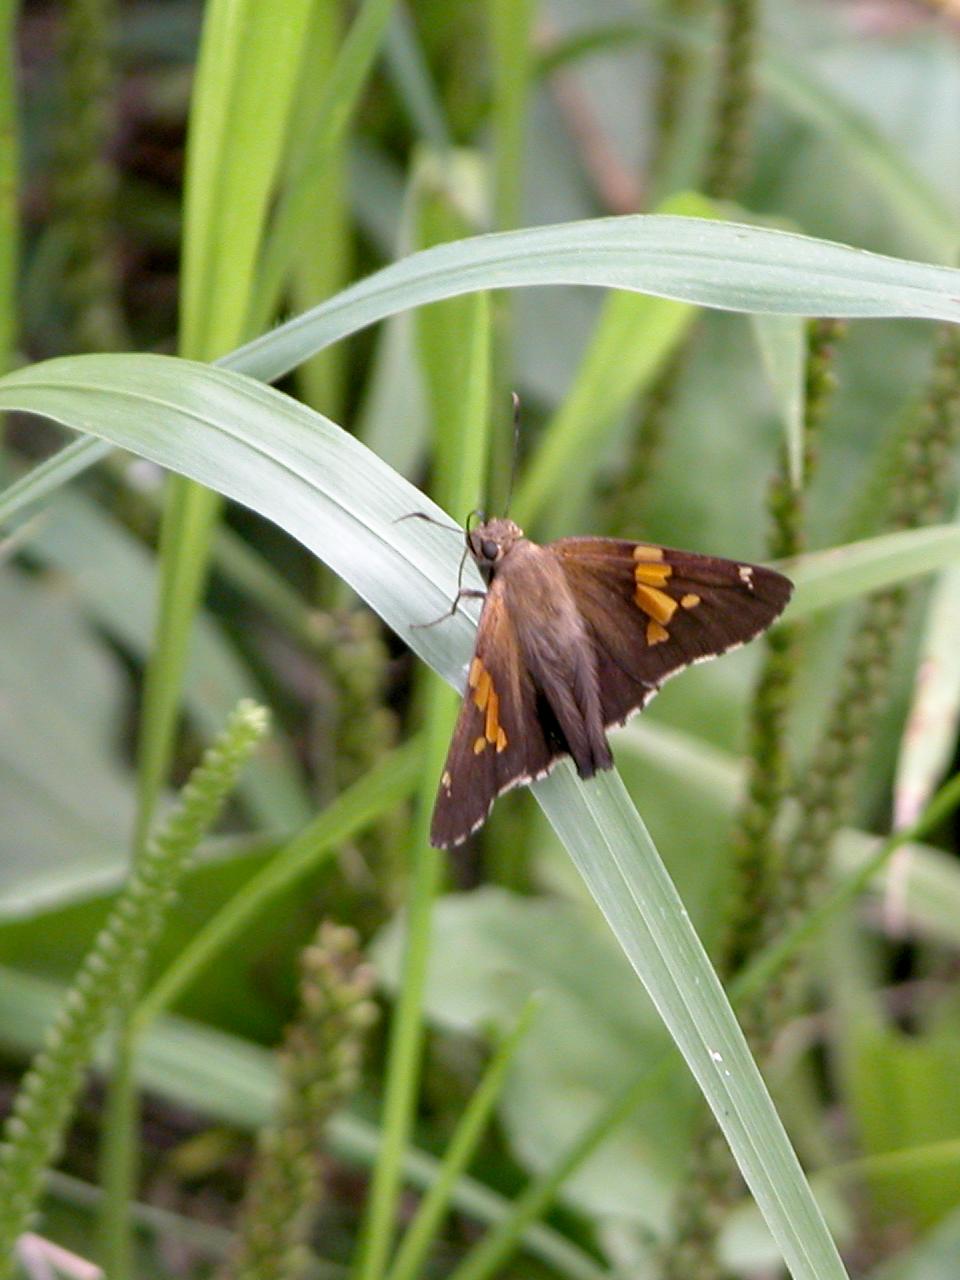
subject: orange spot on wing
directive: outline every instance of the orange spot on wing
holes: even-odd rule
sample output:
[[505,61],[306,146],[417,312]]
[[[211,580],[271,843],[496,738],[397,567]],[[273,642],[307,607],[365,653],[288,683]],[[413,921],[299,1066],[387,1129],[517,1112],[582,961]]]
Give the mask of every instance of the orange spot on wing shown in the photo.
[[701,603],[701,597],[694,593],[689,593],[682,596],[680,603],[683,608],[688,609],[694,608]]
[[648,645],[652,646],[665,641],[669,639],[669,633],[659,622],[654,619],[650,619],[647,624],[646,637]]
[[480,712],[485,715],[483,734],[477,737],[473,745],[473,752],[478,755],[489,745],[494,745],[499,753],[507,747],[506,735],[499,721],[499,697],[493,686],[493,682],[489,672],[479,658],[475,657],[472,661],[468,677],[468,685],[473,690],[472,700]]
[[654,564],[642,562],[635,565],[634,575],[637,585],[646,585],[654,587],[662,587],[673,571],[670,565],[663,563]]
[[499,705],[499,699],[497,693],[490,687],[486,709],[485,732],[486,740],[492,744],[496,742],[499,729],[498,715]]
[[664,592],[654,587],[638,584],[636,588],[634,599],[638,606],[651,618],[662,624],[668,623],[677,609],[677,602]]
[[474,689],[473,700],[478,709],[482,711],[486,708],[492,689],[492,682],[489,673],[485,668],[481,666],[479,677]]
[[633,558],[637,561],[662,561],[664,557],[664,552],[663,548],[657,546],[644,544],[637,544],[633,550]]

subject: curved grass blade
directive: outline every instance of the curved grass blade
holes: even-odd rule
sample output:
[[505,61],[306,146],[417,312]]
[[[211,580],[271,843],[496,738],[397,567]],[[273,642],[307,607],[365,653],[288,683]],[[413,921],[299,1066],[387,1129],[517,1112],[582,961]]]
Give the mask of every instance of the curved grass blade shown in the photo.
[[951,523],[887,534],[826,550],[806,554],[784,567],[797,586],[789,607],[789,617],[794,620],[821,609],[837,605],[857,596],[957,563],[960,558],[960,526]]
[[22,511],[39,502],[110,453],[112,448],[108,442],[87,437],[83,437],[72,441],[43,462],[36,465],[0,493],[0,524],[6,523]]
[[[762,228],[664,215],[638,215],[585,221],[470,238],[433,247],[399,261],[222,358],[220,365],[270,383],[326,347],[373,323],[412,307],[478,290],[546,285],[579,284],[636,291],[722,309],[813,316],[902,316],[960,321],[960,270],[892,258],[809,237]],[[93,443],[77,444],[71,476],[101,456]]]
[[[17,372],[0,381],[0,407],[34,411],[103,437],[215,488],[272,518],[324,558],[437,670],[459,685],[473,635],[468,617],[456,616],[448,627],[411,630],[413,623],[437,616],[456,579],[459,550],[448,534],[422,521],[396,521],[411,510],[431,510],[432,504],[359,444],[327,420],[268,387],[218,369],[162,357],[71,357]],[[844,1280],[844,1269],[723,991],[640,819],[615,773],[581,784],[564,765],[534,787],[536,796],[559,833],[703,1090],[795,1280]]]
[[631,290],[718,309],[786,315],[845,317],[911,317],[960,321],[960,270],[899,259],[785,231],[695,218],[652,214],[595,219],[486,235],[436,246],[391,264],[309,311],[235,351],[222,362],[229,368],[266,381],[276,380],[319,349],[399,311],[477,290],[551,285],[584,285]]

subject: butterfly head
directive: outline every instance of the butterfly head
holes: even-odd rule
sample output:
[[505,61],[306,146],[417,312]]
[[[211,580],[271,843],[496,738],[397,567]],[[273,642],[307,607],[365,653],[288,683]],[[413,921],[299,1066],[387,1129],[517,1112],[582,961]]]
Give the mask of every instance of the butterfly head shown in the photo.
[[498,518],[480,524],[467,532],[467,546],[478,567],[485,582],[489,584],[503,560],[515,543],[523,538],[523,531],[511,520]]

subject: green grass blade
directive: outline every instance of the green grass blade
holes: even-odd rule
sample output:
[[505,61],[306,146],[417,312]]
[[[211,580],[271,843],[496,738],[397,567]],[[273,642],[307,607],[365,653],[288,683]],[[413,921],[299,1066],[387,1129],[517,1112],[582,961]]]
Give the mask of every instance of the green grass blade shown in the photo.
[[[882,256],[808,237],[736,224],[650,215],[595,220],[473,238],[428,249],[392,265],[223,358],[223,366],[268,382],[279,378],[318,351],[372,323],[413,306],[483,289],[571,283],[638,291],[719,308],[760,311],[769,314],[907,316],[960,320],[960,271]],[[95,458],[94,446],[86,445],[90,462]]]
[[24,1079],[5,1127],[4,1142],[0,1152],[0,1276],[10,1275],[15,1240],[25,1228],[39,1191],[43,1170],[56,1156],[84,1074],[89,1067],[97,1041],[119,1009],[124,1008],[148,959],[182,877],[202,835],[217,818],[241,769],[268,726],[266,711],[249,702],[239,705],[217,743],[209,749],[184,789],[181,804],[151,839],[132,868],[130,878],[86,956],[77,977],[46,1038],[45,1047]]
[[[280,4],[246,0],[213,0],[207,7],[190,115],[185,186],[180,351],[196,358],[212,359],[230,348],[243,337],[255,267],[270,199],[284,149],[286,128],[297,80],[311,0]],[[177,478],[171,481],[161,534],[161,584],[153,654],[146,670],[138,752],[138,816],[134,844],[142,843],[169,767],[191,625],[205,583],[210,536],[220,513],[217,497]]]
[[253,304],[249,316],[250,328],[255,331],[270,323],[281,297],[292,259],[300,248],[303,229],[312,207],[317,168],[326,152],[343,137],[375,58],[383,41],[394,0],[363,0],[335,62],[308,134],[309,147],[301,146],[298,164],[296,157],[278,204],[277,211],[265,242],[256,275],[256,285],[250,294]]
[[[262,1047],[214,1029],[166,1015],[146,1035],[138,1064],[138,1081],[145,1091],[242,1130],[253,1131],[268,1122],[272,1115],[277,1079],[274,1055]],[[65,993],[62,986],[0,965],[0,1040],[5,1048],[21,1055],[35,1052]],[[552,1228],[534,1223],[524,1232],[522,1244],[528,1252],[571,1280],[608,1280],[608,1274],[590,1256]],[[365,1169],[373,1163],[380,1142],[380,1130],[359,1117],[344,1111],[331,1119],[328,1136],[331,1153],[342,1161]],[[510,1214],[510,1201],[470,1177],[462,1177],[455,1188],[453,1202],[458,1211],[483,1224],[496,1224]],[[424,1151],[411,1147],[404,1157],[404,1174],[409,1186],[427,1190],[439,1175],[439,1160]],[[97,1063],[108,1071],[109,1059],[98,1053]]]
[[479,290],[547,285],[586,285],[630,290],[719,309],[786,315],[845,317],[912,317],[960,321],[960,270],[881,255],[794,233],[733,223],[662,215],[629,215],[484,235],[430,248],[383,268],[328,301],[232,353],[223,363],[232,369],[266,381],[274,380],[323,347],[401,310]]
[[796,583],[796,591],[789,607],[789,617],[793,620],[864,594],[955,564],[960,558],[960,525],[945,524],[883,535],[823,551],[810,553],[785,566],[785,570]]
[[0,378],[0,409],[17,407],[44,414],[75,429],[106,436],[134,452],[211,487],[272,519],[318,555],[363,598],[370,599],[391,627],[451,683],[456,683],[471,650],[473,629],[469,605],[442,627],[412,629],[411,623],[428,621],[446,611],[455,592],[461,544],[446,529],[398,518],[418,509],[449,523],[446,513],[359,443],[322,416],[265,385],[214,367],[161,356],[106,355],[63,358]]
[[410,120],[422,138],[431,148],[440,153],[449,152],[452,142],[437,89],[432,80],[422,45],[408,8],[403,4],[396,4],[392,13],[387,35],[386,56],[389,69]]
[[[286,140],[313,0],[210,0],[206,8],[188,126],[183,226],[179,350],[198,359],[214,359],[245,337],[251,294],[267,213],[286,145]],[[219,516],[219,498],[176,476],[168,485],[160,542],[160,585],[154,643],[145,674],[138,745],[138,807],[133,849],[143,847],[171,761],[191,627],[205,585],[211,535]],[[134,1110],[132,1063],[119,1062],[111,1110],[116,1119],[105,1131],[104,1166],[106,1195],[103,1218],[106,1268],[115,1280],[128,1276],[131,1244],[127,1206],[133,1198]]]
[[521,223],[521,201],[527,102],[532,68],[531,25],[534,9],[533,0],[487,0],[492,59],[493,99],[491,109],[493,138],[494,224],[499,229],[508,229]]
[[154,639],[145,675],[137,759],[138,812],[133,847],[140,847],[152,822],[159,796],[166,781],[173,752],[174,734],[179,712],[188,645],[206,576],[208,540],[219,513],[218,501],[214,492],[200,490],[176,476],[169,487],[160,542],[159,599]]
[[18,342],[17,282],[20,264],[20,213],[18,199],[20,176],[19,135],[16,80],[16,21],[20,6],[13,0],[4,0],[0,5],[0,157],[0,371],[12,367]]
[[[489,439],[490,313],[488,298],[482,293],[423,309],[416,317],[420,357],[429,394],[432,416],[434,471],[433,494],[440,505],[461,517],[483,503]],[[455,226],[462,226],[462,215],[450,208],[450,198],[447,194],[426,195],[420,213],[421,231],[425,238],[442,239]]]
[[592,1120],[550,1169],[530,1182],[513,1200],[509,1214],[494,1225],[485,1237],[466,1256],[450,1276],[448,1280],[487,1280],[504,1266],[523,1238],[525,1232],[544,1215],[567,1180],[643,1101],[661,1087],[674,1067],[669,1055],[647,1069]]
[[0,495],[0,524],[6,523],[26,509],[42,500],[109,454],[113,449],[107,442],[86,437],[73,441],[9,485]]
[[617,774],[602,774],[588,786],[577,785],[572,771],[564,765],[535,787],[537,796],[677,1044],[722,1129],[746,1181],[794,1279],[825,1280],[847,1275],[727,1000],[714,971],[648,835]]
[[[43,412],[74,427],[109,436],[114,442],[213,485],[280,523],[340,572],[414,648],[453,683],[460,683],[473,638],[469,618],[459,615],[443,627],[413,630],[410,624],[435,618],[452,596],[460,553],[447,532],[419,521],[395,521],[414,508],[440,514],[422,495],[334,425],[264,385],[215,369],[160,357],[99,356],[54,361],[0,379],[0,406]],[[715,1113],[795,1280],[839,1280],[845,1273],[724,994],[639,818],[615,773],[582,784],[565,764],[533,789],[646,986]]]
[[201,972],[243,933],[265,907],[321,865],[342,843],[354,837],[389,808],[406,798],[419,780],[422,770],[419,741],[415,739],[385,758],[373,770],[345,791],[280,851],[202,926],[165,972],[160,975],[139,1002],[130,1022],[139,1035],[164,1011],[170,1008]]
[[806,325],[801,317],[758,315],[751,318],[763,365],[778,413],[783,434],[791,484],[796,488],[801,487],[803,476],[803,425],[806,359]]
[[[647,295],[619,292],[609,294],[572,384],[563,401],[546,426],[536,452],[519,485],[513,506],[518,523],[529,528],[555,495],[559,484],[569,485],[571,475],[589,471],[589,465],[603,447],[619,412],[650,384],[688,330],[696,313],[689,305]],[[713,216],[714,205],[699,195],[685,192],[666,201],[662,212],[707,218]],[[560,530],[549,527],[543,536],[556,535]]]
[[[348,147],[346,137],[328,146],[313,134],[312,125],[342,43],[344,25],[350,19],[345,6],[338,3],[314,4],[303,66],[310,69],[301,79],[290,125],[290,146],[283,171],[294,175],[302,163],[302,150],[309,150],[313,175],[297,245],[291,248],[290,268],[286,277],[285,306],[293,315],[329,298],[354,277],[355,230],[348,202]],[[300,399],[326,413],[338,416],[343,402],[350,353],[343,345],[322,351],[297,369],[296,393]],[[257,316],[251,317],[251,332],[258,332]]]
[[186,178],[183,289],[180,350],[194,358],[213,358],[230,349],[243,335],[265,221],[284,149],[288,119],[296,87],[313,0],[211,0],[206,10],[189,125]]
[[[383,1274],[391,1246],[402,1172],[402,1159],[411,1134],[419,1085],[423,1036],[423,995],[429,956],[433,903],[442,878],[443,855],[428,844],[435,785],[442,769],[453,723],[454,703],[449,691],[429,672],[419,690],[425,713],[423,769],[409,852],[413,868],[407,906],[409,924],[400,993],[391,1024],[383,1113],[383,1138],[374,1176],[355,1274],[362,1280],[375,1280]],[[443,325],[425,345],[437,413],[436,486],[452,506],[474,501],[484,470],[488,435],[489,331],[489,311],[484,294],[446,305],[431,317]],[[447,532],[448,541],[460,542]]]
[[353,1275],[360,1280],[376,1280],[383,1275],[393,1243],[397,1207],[402,1181],[403,1158],[410,1141],[419,1089],[424,1032],[422,1000],[429,954],[433,903],[443,878],[442,853],[429,845],[429,825],[435,781],[439,776],[453,723],[450,692],[431,672],[421,697],[425,724],[420,763],[419,787],[409,841],[411,866],[406,906],[409,929],[403,965],[403,983],[391,1018],[381,1126],[382,1136],[370,1188]]
[[405,1234],[394,1263],[388,1274],[388,1280],[417,1280],[427,1260],[428,1251],[448,1211],[455,1183],[468,1168],[504,1086],[507,1071],[536,1011],[536,999],[531,999],[521,1014],[514,1028],[498,1047],[461,1116],[442,1161],[439,1175],[422,1201]]
[[[213,0],[207,8],[191,110],[187,151],[180,350],[196,358],[212,358],[231,348],[243,336],[255,264],[271,195],[282,155],[312,0],[267,5],[256,0]],[[142,842],[169,766],[190,628],[205,581],[210,536],[219,514],[217,498],[177,479],[171,482],[161,535],[161,587],[153,655],[146,672],[138,756],[138,818],[135,843]]]

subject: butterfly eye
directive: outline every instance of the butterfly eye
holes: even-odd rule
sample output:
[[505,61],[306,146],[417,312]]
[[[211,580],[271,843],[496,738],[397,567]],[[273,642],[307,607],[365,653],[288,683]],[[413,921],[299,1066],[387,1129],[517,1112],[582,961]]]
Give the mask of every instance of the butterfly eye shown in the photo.
[[481,550],[483,558],[492,562],[496,560],[499,552],[499,548],[497,543],[488,539],[484,539],[481,543]]

